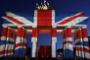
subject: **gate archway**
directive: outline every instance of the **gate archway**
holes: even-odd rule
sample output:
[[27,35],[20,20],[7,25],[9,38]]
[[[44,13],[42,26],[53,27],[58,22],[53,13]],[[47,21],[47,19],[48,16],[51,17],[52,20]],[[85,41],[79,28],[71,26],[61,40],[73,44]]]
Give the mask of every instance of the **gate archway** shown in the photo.
[[[73,58],[73,55],[71,54],[76,54],[74,55],[78,57],[89,58],[90,54],[89,56],[89,50],[88,39],[87,26],[85,25],[77,25],[70,27],[62,26],[60,26],[64,28],[59,28],[57,27],[58,30],[54,29],[56,28],[50,30],[50,33],[52,37],[52,41],[51,45],[52,49],[51,47],[51,53],[52,57],[56,57],[56,45],[57,41],[56,34],[58,33],[62,34],[62,35],[64,39],[63,42],[64,40],[63,45],[63,51],[64,51],[63,53],[65,58],[69,57],[68,56],[68,55],[72,55]],[[38,40],[37,34],[38,36],[38,29],[33,29],[32,31],[30,26],[21,26],[17,27],[17,25],[8,24],[4,24],[6,25],[3,25],[3,32],[1,38],[1,42],[5,45],[2,47],[0,46],[2,48],[1,53],[5,48],[6,50],[1,54],[0,55],[1,56],[6,56],[13,55],[17,49],[21,48],[25,48],[22,50],[25,51],[21,54],[24,56],[25,55],[26,41],[25,36],[24,38],[25,33],[23,32],[32,33],[32,40],[31,38],[32,44],[32,50],[31,54],[32,53],[31,55],[35,54],[36,56],[38,51],[37,48],[37,40],[38,42],[37,38]],[[75,34],[75,43],[74,41],[75,45],[75,53],[73,53],[72,38],[72,34]],[[14,35],[14,38],[13,37],[13,32],[17,35]],[[15,43],[13,40],[15,40],[16,39]],[[16,49],[15,51],[13,50]],[[9,43],[10,41],[10,45]],[[35,47],[36,45],[36,49]],[[16,45],[13,45],[14,44]]]

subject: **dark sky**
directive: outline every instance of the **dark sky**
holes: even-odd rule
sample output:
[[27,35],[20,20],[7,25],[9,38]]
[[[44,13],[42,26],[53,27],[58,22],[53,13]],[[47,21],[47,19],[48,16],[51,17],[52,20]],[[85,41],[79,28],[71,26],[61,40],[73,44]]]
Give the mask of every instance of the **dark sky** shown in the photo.
[[[56,21],[57,21],[63,18],[64,17],[69,16],[81,11],[85,12],[86,17],[87,16],[90,16],[90,0],[46,0],[50,2],[50,4],[53,8],[54,10],[55,8],[56,16]],[[35,7],[36,2],[40,3],[41,2],[44,0],[0,0],[0,17],[4,15],[5,15],[6,10],[7,11],[10,11],[17,14],[25,17],[32,21],[33,21],[33,14]],[[83,24],[87,24],[88,28],[88,33],[90,36],[90,26],[89,28],[90,22],[90,18],[85,21],[81,23]],[[2,21],[6,21],[1,18],[0,19],[0,24],[2,19]]]

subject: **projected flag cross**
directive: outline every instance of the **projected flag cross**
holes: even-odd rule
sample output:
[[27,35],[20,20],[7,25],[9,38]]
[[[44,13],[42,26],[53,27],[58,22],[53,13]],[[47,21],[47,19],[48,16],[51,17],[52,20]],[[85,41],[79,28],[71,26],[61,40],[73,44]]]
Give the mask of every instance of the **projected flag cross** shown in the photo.
[[[28,29],[29,27],[29,31],[33,34],[31,35],[33,35],[31,40],[32,44],[32,57],[37,57],[38,53],[37,55],[38,50],[38,46],[37,41],[38,43],[38,37],[39,33],[44,32],[44,33],[48,33],[50,34],[52,38],[52,44],[51,42],[52,49],[51,47],[52,51],[52,58],[55,58],[56,56],[56,46],[57,40],[56,36],[58,32],[63,33],[61,32],[66,33],[62,36],[64,36],[64,44],[63,42],[64,48],[63,46],[64,53],[64,57],[68,58],[68,55],[71,59],[73,57],[72,53],[73,54],[72,38],[72,33],[76,31],[73,30],[77,30],[76,29],[85,27],[87,25],[81,25],[77,24],[79,23],[86,20],[87,19],[89,18],[83,14],[85,13],[81,12],[77,13],[74,15],[66,17],[61,20],[57,22],[55,22],[55,12],[49,5],[46,1],[43,2],[45,3],[37,6],[35,11],[34,12],[34,22],[31,21],[24,17],[17,15],[13,13],[9,12],[6,13],[6,16],[3,16],[2,18],[12,23],[8,24],[2,24],[4,25],[8,25],[6,26],[13,28],[11,27],[16,27],[17,29],[18,25],[20,28],[20,26],[24,28],[26,30],[28,30]],[[25,54],[26,41],[24,41],[24,37],[22,36],[22,38],[20,35],[19,39],[16,39],[16,46],[15,49],[16,52],[23,48],[24,50],[22,52],[23,56],[25,56],[24,52]],[[90,56],[90,53],[88,52],[87,53],[87,49],[89,52],[89,49],[84,48],[86,49],[84,51],[83,49],[85,56],[81,56],[77,55],[75,55],[81,57],[90,58],[87,56]],[[88,31],[86,30],[82,30],[82,33],[84,36],[80,38],[83,38],[83,42],[85,39],[85,41],[87,40],[88,42],[88,39],[86,39],[88,35],[89,34],[86,34],[84,33]],[[19,31],[17,35],[17,37],[15,38],[18,38],[19,35],[19,34],[22,35],[24,35],[24,32],[26,32],[22,30],[24,29],[19,30],[18,28],[17,31]],[[19,40],[20,45],[19,43],[18,47],[20,48],[17,48],[17,44]],[[78,50],[77,45],[76,47],[76,51],[79,51],[81,50]],[[14,54],[18,55],[20,54],[16,53]],[[83,47],[86,47],[84,44]],[[78,35],[80,33],[79,31]],[[82,47],[79,48],[82,49]],[[28,28],[26,28],[27,26]],[[22,43],[23,41],[23,45]],[[20,33],[19,32],[22,32]],[[80,40],[81,42],[81,39]],[[89,55],[86,55],[87,54]]]

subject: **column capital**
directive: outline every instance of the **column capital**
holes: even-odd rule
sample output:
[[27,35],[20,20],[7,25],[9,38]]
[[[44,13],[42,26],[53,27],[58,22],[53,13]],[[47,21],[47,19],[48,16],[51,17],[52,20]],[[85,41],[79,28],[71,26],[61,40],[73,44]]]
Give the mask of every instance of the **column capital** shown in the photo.
[[2,24],[3,29],[4,28],[8,28],[7,24]]
[[52,42],[56,42],[55,43],[57,42],[57,37],[52,37]]
[[82,28],[87,28],[87,25],[83,25]]
[[31,42],[37,42],[37,37],[32,37]]

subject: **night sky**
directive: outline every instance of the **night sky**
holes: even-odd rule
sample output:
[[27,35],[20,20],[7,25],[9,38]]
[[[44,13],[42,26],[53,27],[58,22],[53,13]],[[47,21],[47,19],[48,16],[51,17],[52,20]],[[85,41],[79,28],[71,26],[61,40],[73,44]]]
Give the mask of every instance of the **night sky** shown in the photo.
[[[56,13],[56,21],[60,20],[65,17],[68,16],[69,16],[81,11],[85,12],[85,15],[88,16],[90,16],[90,5],[90,0],[48,0],[51,6],[52,6]],[[6,22],[5,20],[1,18],[1,16],[5,15],[5,12],[9,11],[14,13],[25,17],[32,21],[33,21],[33,16],[34,12],[33,14],[34,11],[36,2],[40,3],[41,2],[44,0],[0,0],[0,20],[0,24],[3,22],[1,21]],[[90,17],[89,18],[89,19],[88,19],[80,24],[87,24],[88,28],[88,33],[90,37],[90,25],[89,27],[90,24]],[[62,40],[59,39],[63,36],[59,35],[61,36],[58,35],[58,41],[59,41],[57,45],[57,47],[63,46],[62,45],[63,38]],[[46,43],[44,44],[49,45],[47,44],[51,42],[49,41],[50,42],[46,42],[48,40],[47,38],[46,41],[44,39],[43,42],[44,40]],[[43,45],[43,43],[41,43],[42,41],[41,42],[40,40],[39,44]],[[49,35],[46,37],[51,37]]]

